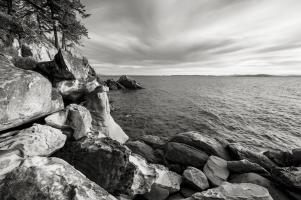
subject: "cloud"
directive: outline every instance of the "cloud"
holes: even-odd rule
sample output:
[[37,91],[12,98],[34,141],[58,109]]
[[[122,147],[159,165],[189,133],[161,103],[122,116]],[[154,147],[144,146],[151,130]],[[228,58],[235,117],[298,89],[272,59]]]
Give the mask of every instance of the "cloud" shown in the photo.
[[100,74],[143,74],[147,75],[154,74],[158,75],[167,74],[244,74],[248,73],[255,74],[259,73],[282,74],[301,73],[300,63],[301,43],[299,39],[301,32],[301,0],[295,0],[185,0],[85,0],[88,10],[93,15],[84,21],[89,30],[89,38],[82,42],[86,45],[82,49]]

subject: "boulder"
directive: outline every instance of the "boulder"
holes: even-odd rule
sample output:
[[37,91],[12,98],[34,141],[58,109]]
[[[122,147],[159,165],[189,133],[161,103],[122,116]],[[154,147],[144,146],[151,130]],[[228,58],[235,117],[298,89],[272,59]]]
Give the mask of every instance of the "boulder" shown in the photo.
[[66,110],[61,110],[61,111],[54,113],[48,116],[44,119],[47,125],[48,125],[55,128],[60,129],[68,128],[69,127],[66,123],[67,119],[67,114],[68,114]]
[[120,77],[118,81],[118,83],[125,87],[127,89],[134,90],[139,89],[143,89],[143,88],[139,83],[134,80],[130,79],[128,76],[124,75]]
[[182,200],[186,197],[184,197],[180,194],[176,193],[178,194],[174,194],[168,197],[167,200]]
[[282,168],[276,167],[277,168],[273,168],[271,172],[272,176],[272,178],[280,184],[281,184],[286,187],[289,188],[301,191],[301,167],[286,167]]
[[185,183],[192,188],[198,191],[202,191],[207,189],[209,188],[209,184],[207,178],[204,173],[200,170],[196,168],[192,167],[188,167],[183,173],[183,178]]
[[151,187],[151,188],[150,192],[148,192],[143,196],[148,200],[163,200],[167,199],[170,193],[169,192],[167,189],[163,188],[156,184],[153,184]]
[[204,170],[203,170],[206,176],[212,184],[212,185],[217,186],[221,185],[223,182],[227,181],[228,177],[229,177],[230,173],[227,167],[227,161],[224,160],[224,159],[214,156],[210,156],[207,162],[204,167]]
[[233,173],[239,174],[248,173],[252,172],[257,173],[266,177],[269,177],[270,175],[270,173],[265,169],[259,165],[255,163],[253,163],[245,159],[244,160],[234,161],[227,161],[227,167],[230,172]]
[[20,166],[24,159],[22,153],[19,149],[12,149],[8,150],[1,150],[0,153],[0,179],[2,177],[16,168]]
[[152,148],[157,149],[164,149],[167,142],[168,142],[168,138],[167,137],[163,137],[152,135],[144,135],[139,139],[141,140],[145,143],[151,146]]
[[198,168],[202,168],[206,162],[208,158],[208,156],[206,153],[188,145],[179,143],[171,142],[170,141],[167,145],[165,157],[166,157],[166,159],[172,162],[182,164],[186,166],[192,166]]
[[88,179],[66,162],[57,158],[35,157],[28,159],[19,167],[10,172],[3,181],[2,189],[0,192],[0,199],[6,200],[10,199],[19,200],[47,199],[48,200],[82,200],[86,199],[93,200],[117,200],[115,198],[102,188]]
[[273,200],[273,199],[266,188],[253,184],[247,183],[235,184],[225,183],[220,186],[216,188],[210,189],[206,191],[199,193],[197,193],[192,196],[192,200],[245,200]]
[[73,138],[76,140],[78,140],[84,137],[87,137],[90,132],[91,132],[92,126],[92,118],[90,112],[84,107],[80,105],[75,104],[71,104],[66,108],[68,112],[67,120],[67,124],[74,130],[73,134]]
[[108,89],[113,90],[126,89],[125,87],[116,81],[113,80],[113,79],[109,79],[105,81],[105,84],[110,88]]
[[180,192],[182,195],[183,196],[186,198],[188,198],[192,196],[194,194],[198,192],[198,191],[192,189],[188,187],[182,186],[180,190]]
[[205,134],[201,134],[200,132],[192,131],[190,132],[186,132],[175,135],[170,141],[172,142],[183,143],[190,146],[194,147],[200,150],[201,150],[209,155],[214,155],[222,158],[226,160],[230,160],[230,157],[228,152],[226,148],[226,142],[216,138],[212,136],[209,136]]
[[34,120],[50,114],[64,108],[63,107],[63,102],[58,94],[53,94],[51,83],[45,78],[41,75],[35,72],[19,69],[13,66],[5,57],[0,55],[0,127],[0,131],[15,127]]
[[130,141],[126,143],[126,146],[131,149],[132,152],[141,156],[145,158],[148,162],[153,163],[158,163],[159,161],[159,159],[155,156],[154,151],[151,147],[143,142],[139,141]]
[[63,147],[66,141],[66,137],[60,130],[44,125],[34,124],[32,127],[18,131],[14,131],[10,132],[0,135],[0,150],[7,150],[20,149],[25,156],[49,156],[59,149]]
[[128,137],[121,128],[114,120],[111,115],[110,112],[109,100],[106,92],[105,92],[103,87],[97,87],[95,90],[87,95],[86,108],[90,111],[92,118],[92,128],[94,132],[98,132],[102,135],[104,135],[118,141],[119,142],[123,144],[124,143],[128,140]]
[[269,150],[270,151],[265,151],[263,154],[280,167],[288,167],[293,165],[293,156],[291,152],[278,150],[271,151]]
[[250,183],[258,185],[263,187],[267,189],[274,200],[278,200],[276,199],[283,200],[289,200],[289,197],[278,188],[269,180],[255,173],[246,173],[244,174],[240,174],[235,176],[231,178],[229,182],[234,183]]

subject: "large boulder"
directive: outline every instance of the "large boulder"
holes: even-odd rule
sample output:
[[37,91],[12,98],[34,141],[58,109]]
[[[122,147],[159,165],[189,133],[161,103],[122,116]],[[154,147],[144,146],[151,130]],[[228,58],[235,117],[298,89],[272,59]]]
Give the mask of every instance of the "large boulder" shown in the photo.
[[203,170],[206,176],[212,184],[212,185],[217,186],[221,185],[223,182],[227,181],[228,177],[229,177],[230,173],[227,167],[227,161],[224,160],[224,159],[214,156],[210,156],[205,166],[204,165],[204,170]]
[[272,176],[273,179],[284,186],[288,188],[294,189],[300,191],[301,189],[301,167],[286,167],[282,168],[276,167],[278,168],[273,168],[271,172]]
[[115,198],[102,188],[88,179],[66,162],[57,158],[34,157],[29,159],[28,159],[19,167],[9,173],[3,181],[3,185],[0,192],[0,199],[5,200],[13,199],[16,200],[32,200],[36,199],[43,200],[82,200],[86,199],[93,200],[117,200]]
[[273,200],[273,199],[270,195],[267,189],[261,186],[253,184],[247,183],[236,184],[224,183],[224,184],[216,188],[210,189],[206,191],[199,193],[194,194],[191,199],[194,200],[246,200]]
[[153,163],[158,163],[159,161],[159,160],[155,155],[154,150],[148,145],[143,142],[139,141],[130,141],[126,143],[126,146],[130,148],[133,153],[140,155],[145,158],[148,162]]
[[0,127],[0,131],[15,127],[34,120],[47,115],[51,113],[55,112],[63,108],[63,103],[61,97],[57,94],[53,94],[52,86],[50,82],[45,78],[41,75],[35,72],[19,69],[13,66],[5,57],[0,55]]
[[184,184],[185,183],[186,184],[192,188],[198,191],[203,191],[209,188],[209,183],[205,174],[200,170],[196,168],[192,167],[188,167],[183,173]]
[[275,200],[279,199],[280,200],[289,200],[289,199],[285,193],[283,192],[275,185],[269,180],[255,173],[247,173],[243,174],[240,174],[235,176],[231,178],[229,182],[234,183],[250,183],[254,184],[259,185],[266,188],[269,192],[273,199]]
[[170,141],[167,145],[165,157],[170,161],[172,162],[181,164],[187,166],[192,166],[198,168],[202,168],[205,164],[208,158],[208,156],[206,153],[188,145],[179,143],[171,142]]
[[152,148],[157,149],[164,149],[166,144],[167,144],[168,140],[168,138],[163,136],[159,137],[161,136],[151,135],[144,135],[139,139],[141,140],[145,143],[151,146]]
[[66,140],[66,136],[59,130],[45,125],[34,124],[32,127],[18,131],[9,132],[4,134],[0,135],[0,150],[20,149],[25,156],[48,156],[52,154],[56,151],[64,146]]
[[172,142],[183,143],[196,148],[203,151],[209,155],[214,155],[222,158],[226,160],[230,160],[230,157],[228,152],[226,148],[226,142],[216,138],[212,136],[209,136],[205,134],[201,134],[200,132],[192,131],[190,132],[186,132],[175,135],[170,141]]
[[92,117],[92,127],[93,131],[98,132],[100,133],[98,134],[104,135],[118,141],[118,142],[123,143],[122,144],[126,142],[129,138],[117,123],[115,122],[110,113],[110,108],[108,96],[103,87],[97,87],[95,90],[87,95],[86,106],[90,112]]
[[245,173],[249,173],[252,172],[257,173],[266,177],[269,177],[270,175],[270,173],[265,169],[259,165],[255,163],[253,163],[245,159],[244,160],[234,161],[227,161],[227,167],[231,173],[241,174]]
[[143,88],[139,83],[134,80],[130,79],[128,76],[124,75],[120,77],[118,81],[118,83],[125,87],[127,89],[134,90],[139,89],[143,89]]

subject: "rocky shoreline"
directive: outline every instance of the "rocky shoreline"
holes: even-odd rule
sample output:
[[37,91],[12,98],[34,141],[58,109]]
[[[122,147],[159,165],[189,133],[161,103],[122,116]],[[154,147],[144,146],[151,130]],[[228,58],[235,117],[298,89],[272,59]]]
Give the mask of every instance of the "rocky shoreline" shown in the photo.
[[[34,62],[29,66],[27,61],[34,58],[19,57],[17,66],[8,55],[0,55],[0,175],[0,200],[31,200],[35,199],[60,200],[142,199],[153,200],[208,200],[212,199],[235,200],[247,199],[252,200],[301,200],[301,149],[295,149],[290,152],[274,151],[258,152],[242,145],[197,132],[180,133],[170,138],[147,135],[141,136],[140,140],[132,141],[110,115],[110,105],[107,92],[117,89],[143,89],[140,84],[126,76],[122,76],[118,81],[110,80],[103,82],[99,81],[94,70],[84,58],[76,57],[64,50],[59,50],[50,61]],[[34,57],[46,57],[34,55],[34,49],[30,55]],[[27,66],[22,65],[22,59]]]

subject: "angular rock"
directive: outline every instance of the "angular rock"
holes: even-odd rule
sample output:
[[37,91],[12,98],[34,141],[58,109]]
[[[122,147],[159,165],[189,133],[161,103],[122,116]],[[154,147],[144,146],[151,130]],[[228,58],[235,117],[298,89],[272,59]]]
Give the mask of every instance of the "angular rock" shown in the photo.
[[165,156],[168,160],[173,162],[176,163],[182,164],[186,166],[192,166],[198,168],[202,168],[206,162],[208,158],[208,156],[205,152],[198,150],[193,147],[184,144],[172,142],[168,142]]
[[229,177],[230,173],[227,167],[227,161],[224,160],[224,159],[214,156],[210,156],[207,162],[204,167],[204,170],[203,170],[206,176],[212,184],[212,185],[217,186],[221,185],[223,182],[227,181],[228,177]]
[[139,141],[130,141],[126,143],[126,146],[131,149],[132,152],[141,156],[145,158],[148,162],[153,163],[158,163],[159,161],[159,159],[155,156],[154,151],[151,147],[143,142]]
[[11,199],[18,200],[32,200],[36,199],[43,200],[82,200],[86,199],[93,200],[116,200],[116,198],[111,195],[105,190],[88,179],[66,162],[60,159],[56,158],[33,157],[25,161],[22,166],[17,168],[7,175],[3,182],[4,184],[0,193],[0,199],[7,200]]
[[139,83],[134,80],[130,79],[128,76],[124,75],[120,77],[118,81],[118,83],[125,87],[127,89],[134,90],[139,89],[143,89],[143,88]]
[[0,153],[0,178],[2,177],[16,168],[19,167],[24,159],[20,150],[16,149],[11,149],[13,150],[1,150]]
[[288,167],[293,165],[293,156],[291,152],[278,150],[279,151],[267,151],[263,153],[268,158],[279,166],[282,167]]
[[168,140],[168,138],[166,137],[161,137],[153,135],[143,135],[140,139],[144,142],[152,147],[152,148],[157,149],[164,149],[166,144],[167,144]]
[[92,121],[93,131],[98,132],[101,134],[111,138],[123,144],[124,143],[128,140],[128,137],[121,128],[114,120],[111,115],[110,112],[109,100],[107,94],[102,87],[97,87],[95,90],[87,95],[86,107],[90,112],[92,117]]
[[0,135],[0,150],[9,150],[18,149],[22,150],[23,154],[26,156],[49,156],[59,149],[63,147],[66,141],[66,137],[60,130],[44,125],[35,124],[31,127],[23,130],[10,132]]
[[269,180],[255,173],[247,173],[243,174],[237,175],[231,178],[229,182],[234,183],[250,183],[258,185],[263,187],[267,189],[274,200],[278,200],[276,199],[283,200],[289,200],[289,197],[277,187]]
[[278,168],[273,168],[271,172],[272,176],[272,178],[280,184],[281,184],[285,187],[301,191],[301,167],[288,167],[282,168],[276,167]]
[[222,158],[226,160],[230,160],[230,157],[228,152],[226,148],[226,142],[218,139],[214,137],[203,134],[199,132],[193,131],[189,132],[186,132],[175,135],[170,141],[172,142],[183,143],[187,145],[191,146],[203,151],[209,155],[214,155]]
[[[56,95],[53,96],[51,83],[45,78],[41,75],[35,72],[19,69],[15,67],[3,56],[0,55],[0,126],[0,131],[15,127],[34,120],[49,114],[57,111],[63,108],[63,103],[62,105],[60,101],[58,96]],[[53,99],[55,102],[53,105]]]
[[84,137],[87,137],[91,131],[92,127],[92,118],[90,112],[84,107],[80,105],[74,104],[70,104],[66,109],[68,110],[67,123],[74,131],[73,136],[75,140],[78,140]]
[[188,167],[184,172],[183,174],[184,182],[192,188],[198,191],[202,191],[207,189],[209,188],[209,184],[207,178],[204,173],[200,170],[196,168],[192,167]]
[[55,128],[60,129],[68,128],[70,126],[66,125],[67,118],[67,114],[69,114],[65,111],[67,110],[64,110],[57,112],[50,115],[45,118],[45,120],[46,124],[50,126]]
[[224,184],[216,188],[210,189],[206,191],[199,193],[197,193],[192,196],[192,200],[245,200],[273,200],[268,191],[266,188],[254,184],[246,183],[236,184],[224,183]]
[[107,79],[109,80],[105,81],[105,84],[110,88],[108,89],[113,90],[126,89],[125,87],[116,81],[115,81],[112,79]]
[[257,173],[266,177],[269,177],[270,175],[270,173],[265,169],[259,165],[255,163],[253,163],[245,159],[244,160],[234,161],[227,161],[227,168],[228,168],[230,172],[239,174],[248,173],[252,172]]

